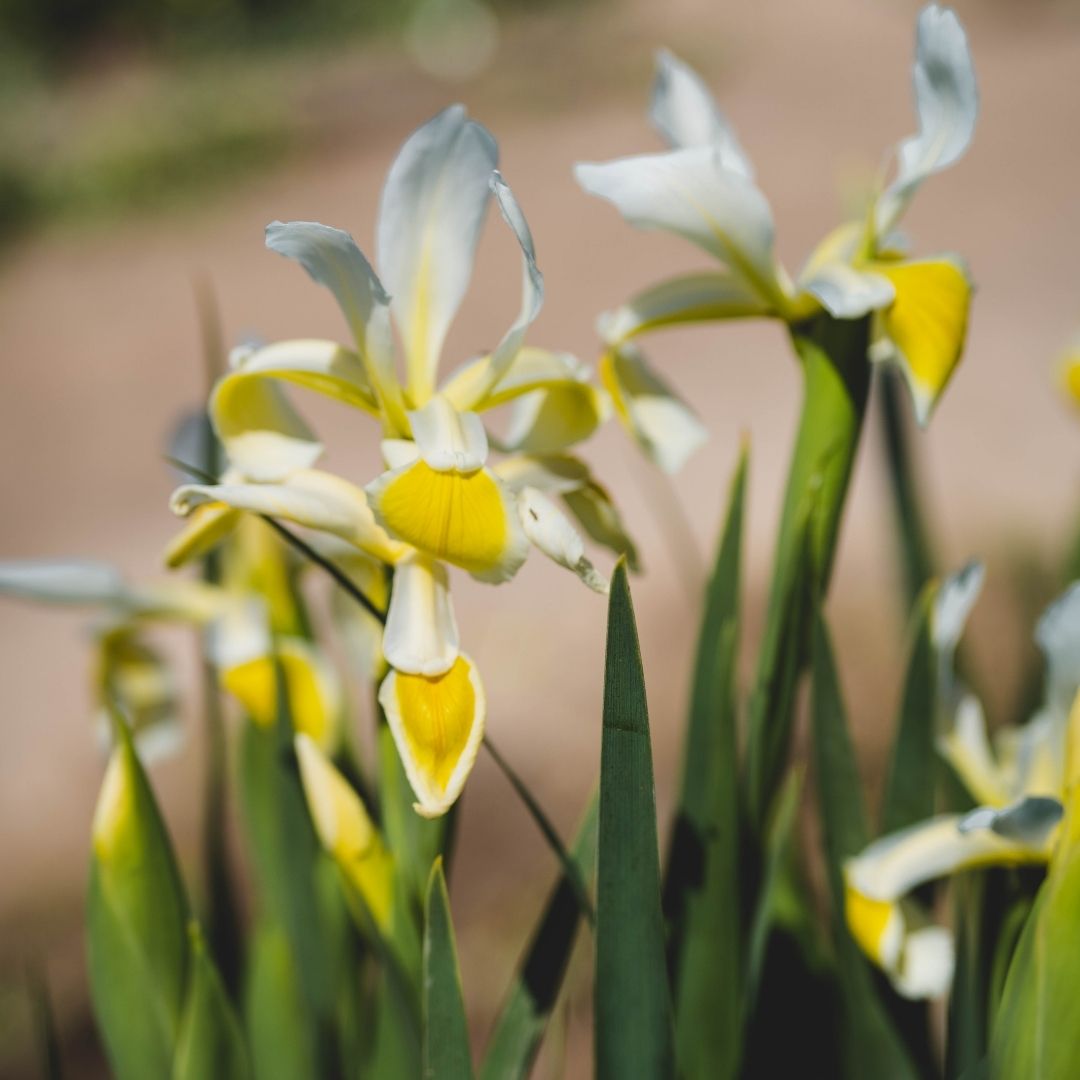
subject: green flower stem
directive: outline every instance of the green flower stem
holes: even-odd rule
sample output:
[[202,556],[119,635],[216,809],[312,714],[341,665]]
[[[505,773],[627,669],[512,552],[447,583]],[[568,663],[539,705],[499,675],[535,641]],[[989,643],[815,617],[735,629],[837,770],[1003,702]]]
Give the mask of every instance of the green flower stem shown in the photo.
[[804,402],[785,495],[766,622],[750,706],[747,752],[748,798],[751,823],[760,835],[787,761],[799,675],[807,665],[814,599],[823,597],[827,589],[844,504],[867,405],[871,372],[867,357],[869,318],[839,321],[824,313],[791,327],[792,342],[804,372]]

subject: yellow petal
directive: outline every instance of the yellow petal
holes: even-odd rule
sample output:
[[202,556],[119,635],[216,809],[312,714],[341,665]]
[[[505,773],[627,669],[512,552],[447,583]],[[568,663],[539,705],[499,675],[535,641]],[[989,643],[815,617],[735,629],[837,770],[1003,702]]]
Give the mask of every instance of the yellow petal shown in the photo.
[[[309,736],[321,747],[328,749],[335,745],[339,736],[342,704],[341,691],[334,669],[306,642],[298,639],[284,639],[278,642],[276,659],[286,686],[291,717],[295,731]],[[220,675],[223,687],[239,701],[252,721],[264,727],[273,727],[277,718],[277,670],[274,656],[259,656],[225,668]]]
[[297,734],[295,741],[302,782],[312,819],[320,842],[361,896],[377,927],[385,933],[389,928],[391,920],[393,883],[393,861],[366,809],[355,791],[308,735]]
[[511,492],[486,468],[467,473],[437,471],[420,460],[384,474],[365,489],[376,520],[389,534],[436,559],[459,566],[483,581],[502,582],[512,577],[524,561],[529,545],[522,531]]
[[873,264],[872,270],[892,283],[896,294],[895,302],[881,314],[881,329],[894,349],[913,398],[919,423],[924,426],[959,362],[965,341],[972,288],[964,267],[949,257],[931,260]]
[[1063,388],[1075,405],[1080,406],[1080,350],[1075,350],[1066,357],[1062,365],[1061,374]]
[[193,512],[181,531],[167,546],[164,557],[165,564],[170,568],[176,568],[206,555],[230,534],[242,517],[240,512],[222,503],[209,503],[199,507]]
[[474,665],[466,656],[461,654],[445,675],[429,677],[391,671],[380,688],[379,698],[408,778],[417,798],[414,808],[424,817],[436,817],[446,812],[459,795],[475,760],[483,734],[486,709],[484,692]]
[[866,954],[880,966],[888,970],[894,967],[902,945],[903,921],[898,905],[889,901],[877,900],[866,896],[848,884],[845,889],[845,916],[852,936]]

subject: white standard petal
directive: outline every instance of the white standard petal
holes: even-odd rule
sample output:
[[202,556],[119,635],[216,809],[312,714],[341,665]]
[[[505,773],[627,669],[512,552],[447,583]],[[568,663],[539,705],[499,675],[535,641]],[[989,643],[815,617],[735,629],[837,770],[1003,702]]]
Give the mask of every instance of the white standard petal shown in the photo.
[[610,201],[630,224],[643,229],[664,230],[683,237],[718,258],[765,303],[780,310],[787,305],[787,295],[773,252],[774,229],[770,209],[764,196],[746,176],[723,165],[719,152],[712,146],[700,146],[658,154],[638,155],[601,164],[580,163],[574,169],[579,184],[590,194]]
[[266,228],[266,247],[300,263],[314,281],[327,287],[333,292],[353,334],[368,378],[392,426],[404,428],[404,416],[400,392],[394,371],[389,298],[367,259],[347,232],[314,222],[275,222]]
[[414,555],[400,562],[396,568],[383,640],[383,653],[388,663],[398,671],[430,677],[441,675],[452,667],[459,654],[459,638],[449,590],[446,566],[420,555]]
[[916,53],[913,76],[919,132],[902,142],[898,149],[897,175],[879,201],[875,213],[875,227],[879,237],[891,231],[917,188],[928,176],[953,164],[965,153],[972,139],[979,106],[978,88],[965,32],[954,11],[931,3],[921,11],[917,24]]
[[377,230],[378,265],[393,299],[392,306],[402,337],[413,400],[422,404],[433,390],[437,365],[447,330],[468,287],[473,268],[475,252],[490,194],[489,179],[499,160],[496,142],[486,129],[467,117],[464,106],[452,105],[410,135],[392,165],[382,193]]
[[933,616],[933,635],[935,643],[939,650],[950,653],[956,648],[975,603],[982,589],[985,578],[985,565],[975,560],[969,562],[960,570],[950,575],[943,581],[936,597]]
[[482,467],[487,459],[488,449],[487,437],[480,419],[475,412],[458,412],[443,395],[435,395],[422,409],[408,413],[416,446],[420,455],[431,468],[439,472],[472,472]]
[[588,587],[601,594],[609,592],[609,583],[596,569],[585,554],[583,541],[564,514],[544,495],[535,489],[526,487],[520,493],[518,499],[519,512],[523,528],[530,541],[553,561],[575,573]]
[[707,145],[716,146],[725,167],[752,179],[753,169],[732,128],[700,77],[691,67],[663,48],[656,55],[656,72],[653,85],[649,113],[653,125],[673,149]]

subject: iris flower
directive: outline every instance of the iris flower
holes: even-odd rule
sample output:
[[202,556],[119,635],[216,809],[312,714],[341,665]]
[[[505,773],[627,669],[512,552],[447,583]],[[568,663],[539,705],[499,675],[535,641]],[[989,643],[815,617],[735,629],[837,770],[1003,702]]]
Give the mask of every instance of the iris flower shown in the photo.
[[752,162],[698,74],[668,52],[659,53],[649,118],[670,149],[606,162],[577,164],[574,174],[585,191],[611,202],[632,226],[680,235],[714,258],[721,268],[697,271],[654,284],[599,320],[607,350],[599,368],[620,418],[643,448],[661,467],[674,472],[701,441],[700,425],[649,367],[635,340],[648,331],[681,323],[756,316],[773,317],[796,327],[823,310],[838,319],[874,318],[871,358],[896,362],[905,377],[920,423],[925,424],[959,361],[966,333],[971,287],[966,267],[956,255],[908,258],[896,227],[922,182],[959,160],[971,141],[978,108],[977,87],[964,30],[953,11],[931,4],[919,14],[913,78],[919,131],[898,144],[890,180],[883,179],[861,220],[849,221],[825,237],[793,281],[774,252],[774,226],[769,204],[755,183]]
[[[1001,731],[991,743],[978,699],[955,683],[958,702],[952,724],[939,741],[939,751],[979,805],[967,814],[944,814],[877,840],[846,864],[846,916],[853,936],[870,958],[887,973],[900,993],[913,998],[937,996],[949,987],[953,968],[952,937],[946,929],[934,925],[908,894],[926,882],[971,868],[1049,863],[1055,850],[1067,795],[1066,753],[1071,713],[1080,723],[1080,585],[1078,581],[1044,613],[1035,636],[1046,662],[1046,687],[1043,705],[1025,725]],[[949,652],[976,590],[970,590],[962,603],[957,604],[957,582],[944,587],[938,609],[940,626],[943,608],[953,608],[943,646]],[[945,655],[942,666],[950,679],[951,668]]]
[[[387,175],[377,222],[379,277],[348,233],[313,222],[272,223],[265,234],[268,248],[299,262],[312,279],[332,290],[352,333],[352,347],[316,340],[288,341],[239,354],[212,394],[210,413],[230,463],[230,473],[217,485],[185,485],[173,495],[178,514],[200,513],[207,529],[219,531],[235,510],[266,513],[331,534],[394,570],[382,650],[390,668],[378,695],[417,799],[416,810],[431,817],[445,812],[460,793],[483,737],[485,695],[474,662],[461,650],[449,589],[448,564],[490,584],[511,580],[533,545],[601,593],[607,588],[564,508],[593,539],[624,552],[631,548],[611,501],[584,464],[567,450],[591,435],[611,409],[606,394],[590,383],[587,370],[568,354],[525,346],[525,337],[543,302],[543,284],[525,215],[497,169],[497,147],[491,135],[456,105],[437,115],[408,138]],[[481,228],[492,196],[522,253],[522,295],[519,313],[494,349],[467,362],[440,383],[438,371],[447,331],[468,287]],[[377,420],[386,470],[364,489],[314,468],[323,448],[280,392],[282,383],[308,388],[356,408]],[[514,406],[505,432],[497,438],[485,428],[484,415],[507,402]],[[403,361],[400,375],[393,345],[395,324]],[[492,445],[508,455],[497,464],[489,460]],[[188,536],[189,551],[202,542]]]

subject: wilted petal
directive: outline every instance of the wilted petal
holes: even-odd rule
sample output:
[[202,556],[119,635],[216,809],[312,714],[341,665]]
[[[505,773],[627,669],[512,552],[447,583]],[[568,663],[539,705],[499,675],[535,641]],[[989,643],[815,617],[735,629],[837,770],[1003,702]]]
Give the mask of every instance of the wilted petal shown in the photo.
[[609,583],[596,569],[586,556],[582,539],[561,511],[544,495],[533,488],[526,488],[520,493],[518,502],[523,528],[530,541],[546,555],[558,564],[572,571],[590,588],[598,593],[605,594],[609,591]]
[[606,547],[617,555],[626,557],[629,568],[637,573],[641,566],[636,547],[623,522],[618,510],[607,491],[597,481],[591,480],[577,489],[564,492],[562,497],[572,515],[593,541]]
[[673,149],[707,145],[716,147],[723,166],[752,180],[753,169],[732,128],[698,74],[688,65],[666,50],[659,50],[656,59],[656,73],[653,85],[649,114],[654,126]]
[[446,674],[433,678],[390,671],[380,689],[379,698],[409,781],[417,800],[413,807],[425,818],[443,815],[458,797],[473,765],[483,736],[486,711],[484,691],[474,665],[463,653]]
[[651,368],[640,351],[629,345],[607,352],[601,359],[599,369],[601,380],[611,396],[618,418],[651,460],[669,474],[677,472],[693,452],[706,441],[707,431],[690,409]]
[[377,230],[378,264],[392,298],[391,302],[405,349],[409,386],[414,401],[421,404],[432,394],[441,349],[450,324],[467,289],[472,274],[475,252],[490,193],[489,180],[498,163],[497,143],[485,128],[468,118],[464,107],[456,104],[436,115],[408,138],[391,167],[382,193]]
[[931,260],[874,264],[875,272],[890,281],[895,291],[895,301],[879,315],[881,332],[908,385],[920,425],[925,425],[954,372],[964,348],[972,289],[965,267],[957,260],[948,257]]
[[577,164],[574,172],[579,183],[589,193],[612,202],[629,223],[639,228],[670,231],[696,244],[724,263],[769,308],[783,310],[788,302],[773,251],[773,224],[768,204],[759,190],[743,174],[724,167],[716,147],[704,146],[663,153],[624,158],[602,164]]
[[928,176],[953,164],[964,154],[972,139],[979,106],[977,83],[965,33],[954,11],[931,3],[920,12],[917,28],[916,55],[913,76],[919,132],[900,143],[898,150],[897,175],[879,201],[876,211],[876,231],[880,237],[891,230],[917,188]]
[[445,567],[422,555],[413,555],[401,561],[396,567],[383,639],[383,653],[391,666],[403,673],[430,676],[442,675],[452,667],[459,654],[459,638],[449,590],[448,576]]
[[581,488],[590,481],[590,470],[581,460],[570,455],[517,455],[504,458],[495,465],[493,470],[513,491],[518,492],[527,487],[533,487],[547,494],[561,494]]

